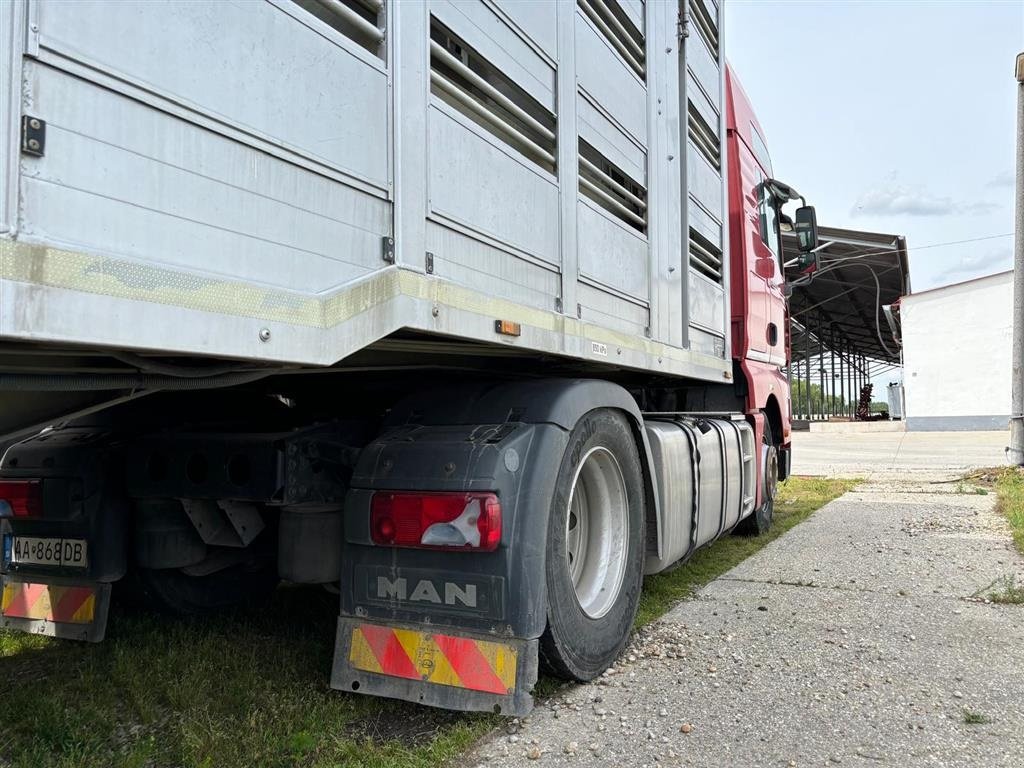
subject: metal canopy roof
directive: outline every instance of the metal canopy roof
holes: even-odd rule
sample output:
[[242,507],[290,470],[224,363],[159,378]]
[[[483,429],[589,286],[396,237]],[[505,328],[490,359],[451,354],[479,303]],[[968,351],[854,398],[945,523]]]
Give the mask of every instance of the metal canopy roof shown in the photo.
[[[819,354],[821,346],[881,362],[900,364],[899,331],[897,321],[888,317],[883,307],[893,304],[910,290],[906,241],[904,236],[819,227],[819,269],[807,284],[794,279],[790,304],[792,357],[795,361]],[[796,238],[792,233],[783,233],[784,261],[788,263],[799,256]]]

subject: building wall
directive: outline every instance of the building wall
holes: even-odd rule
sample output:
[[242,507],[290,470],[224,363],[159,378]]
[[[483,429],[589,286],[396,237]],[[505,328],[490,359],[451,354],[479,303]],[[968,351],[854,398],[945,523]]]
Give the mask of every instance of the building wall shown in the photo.
[[901,300],[907,430],[953,430],[1004,429],[1008,427],[1011,399],[1012,271],[907,296]]

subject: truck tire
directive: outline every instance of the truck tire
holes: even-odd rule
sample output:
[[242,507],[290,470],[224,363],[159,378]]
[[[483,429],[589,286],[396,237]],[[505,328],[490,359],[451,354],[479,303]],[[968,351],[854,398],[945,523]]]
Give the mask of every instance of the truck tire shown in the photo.
[[613,663],[628,639],[637,610],[642,583],[645,534],[645,492],[639,452],[627,419],[618,411],[599,408],[584,415],[572,431],[558,471],[549,518],[545,563],[547,598],[547,625],[540,642],[541,659],[552,673],[565,679],[584,681],[593,680]]
[[762,503],[757,509],[737,524],[735,532],[741,535],[758,536],[766,533],[771,529],[778,478],[778,451],[767,415],[765,415],[764,428],[761,448],[762,464],[764,475],[762,479]]
[[266,602],[278,584],[277,566],[272,559],[260,558],[248,563],[237,564],[206,575],[192,576],[179,569],[137,569],[137,578],[147,606],[180,615],[202,615],[230,609],[253,609]]

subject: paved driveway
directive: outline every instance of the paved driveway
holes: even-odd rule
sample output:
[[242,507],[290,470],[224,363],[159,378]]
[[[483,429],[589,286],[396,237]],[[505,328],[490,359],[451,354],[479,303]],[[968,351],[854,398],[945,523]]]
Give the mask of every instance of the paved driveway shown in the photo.
[[886,471],[924,471],[944,473],[980,466],[995,466],[1005,464],[1005,448],[1009,440],[1009,431],[977,432],[814,433],[810,432],[794,432],[794,473],[799,474],[846,476],[857,476]]
[[[986,435],[919,442],[911,435],[884,435],[884,450],[872,451],[866,435],[851,435],[845,452],[833,445],[838,436],[799,435],[797,472],[826,471],[867,474],[870,479],[681,604],[636,637],[622,662],[596,684],[574,687],[537,709],[525,722],[487,740],[469,757],[469,765],[738,766],[1024,766],[1024,606],[987,604],[972,596],[992,583],[1012,577],[1024,583],[1024,559],[1012,548],[1004,520],[994,512],[993,495],[978,495],[933,468],[1000,463],[1001,440]],[[929,458],[928,444],[940,446]]]

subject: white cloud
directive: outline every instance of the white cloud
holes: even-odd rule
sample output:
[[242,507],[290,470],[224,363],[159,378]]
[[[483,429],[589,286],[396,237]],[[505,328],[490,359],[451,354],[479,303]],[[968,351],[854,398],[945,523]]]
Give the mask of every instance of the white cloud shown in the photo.
[[850,214],[854,216],[910,216],[927,217],[986,213],[1002,208],[997,204],[984,202],[960,203],[949,197],[938,197],[921,190],[902,186],[891,182],[883,186],[866,192],[858,198]]
[[939,283],[952,282],[1000,272],[1010,268],[1012,264],[1012,251],[1009,245],[985,251],[972,253],[965,255],[938,273],[935,278]]
[[986,186],[990,188],[1013,188],[1015,185],[1015,176],[1012,170],[1006,170],[997,174],[988,181]]

